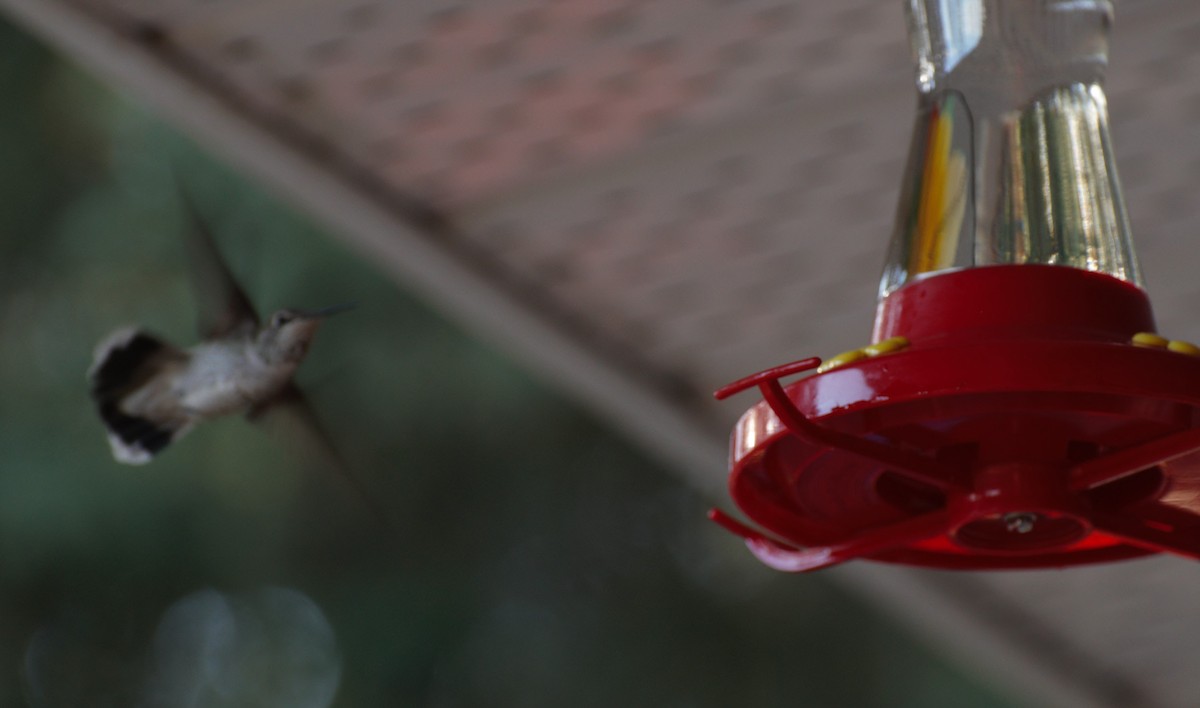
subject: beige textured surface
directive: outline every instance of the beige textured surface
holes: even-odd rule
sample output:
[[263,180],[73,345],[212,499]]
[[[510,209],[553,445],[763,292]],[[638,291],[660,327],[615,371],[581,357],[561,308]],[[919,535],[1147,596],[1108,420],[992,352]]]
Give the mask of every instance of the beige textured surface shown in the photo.
[[[908,142],[914,102],[900,0],[660,0],[653,2],[593,0],[384,3],[335,0],[0,0],[1,7],[74,52],[341,229],[348,240],[435,300],[492,334],[680,465],[703,488],[718,489],[724,430],[751,400],[715,405],[706,393],[721,383],[779,362],[860,346],[869,334],[876,285]],[[1192,599],[1200,566],[1170,559],[1064,572],[957,575],[859,567],[839,572],[966,657],[990,661],[999,678],[1022,681],[1049,706],[1192,706],[1200,692],[1200,676],[1190,668],[1200,643],[1200,607]],[[1200,6],[1191,0],[1118,2],[1109,89],[1115,146],[1142,265],[1164,334],[1198,340],[1195,232],[1200,226],[1200,200],[1194,197],[1200,154]]]

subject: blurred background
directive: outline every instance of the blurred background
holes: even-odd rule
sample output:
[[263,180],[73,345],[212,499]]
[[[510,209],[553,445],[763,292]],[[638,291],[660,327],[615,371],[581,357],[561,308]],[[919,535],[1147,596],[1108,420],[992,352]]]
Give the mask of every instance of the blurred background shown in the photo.
[[[0,20],[0,692],[0,704],[17,706],[881,706],[1016,706],[1014,702],[827,576],[784,577],[752,562],[737,543],[703,518],[708,500],[588,412],[398,287],[375,266],[146,111],[18,29]],[[401,519],[394,534],[379,531],[356,496],[335,475],[294,453],[294,443],[233,418],[202,426],[145,468],[115,464],[87,396],[85,377],[95,343],[117,326],[138,323],[182,345],[194,342],[194,314],[180,235],[184,227],[171,174],[177,175],[211,223],[221,248],[261,310],[357,300],[359,308],[326,324],[298,378],[378,501]],[[873,270],[862,273],[862,289],[872,290]]]

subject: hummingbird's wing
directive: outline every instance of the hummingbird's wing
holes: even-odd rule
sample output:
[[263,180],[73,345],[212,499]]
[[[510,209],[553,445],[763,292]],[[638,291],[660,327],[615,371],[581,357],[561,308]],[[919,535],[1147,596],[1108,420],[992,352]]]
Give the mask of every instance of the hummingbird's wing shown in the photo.
[[185,245],[189,261],[189,270],[198,305],[198,324],[201,337],[206,339],[223,337],[238,329],[259,324],[259,318],[252,303],[233,275],[220,253],[210,230],[186,191],[180,186],[179,193],[188,223],[186,228]]
[[391,526],[391,517],[372,495],[362,480],[354,473],[316,413],[306,394],[292,381],[282,392],[269,401],[252,408],[246,417],[255,422],[261,422],[286,434],[289,444],[295,444],[304,459],[318,459],[320,464],[335,471],[367,507],[378,522],[385,526]]

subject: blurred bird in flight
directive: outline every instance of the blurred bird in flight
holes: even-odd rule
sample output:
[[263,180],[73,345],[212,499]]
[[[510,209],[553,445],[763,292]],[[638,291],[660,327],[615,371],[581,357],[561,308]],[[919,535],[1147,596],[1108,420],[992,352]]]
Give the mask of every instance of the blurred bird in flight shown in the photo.
[[292,380],[324,318],[352,307],[348,304],[316,310],[282,309],[263,322],[221,256],[209,230],[186,195],[180,191],[189,222],[186,239],[191,274],[199,305],[200,343],[185,350],[137,327],[124,327],[115,331],[98,344],[88,376],[92,396],[106,429],[113,456],[122,463],[137,465],[146,463],[200,422],[236,413],[245,413],[250,419],[283,418],[333,465],[366,497],[361,485],[349,474],[303,393]]

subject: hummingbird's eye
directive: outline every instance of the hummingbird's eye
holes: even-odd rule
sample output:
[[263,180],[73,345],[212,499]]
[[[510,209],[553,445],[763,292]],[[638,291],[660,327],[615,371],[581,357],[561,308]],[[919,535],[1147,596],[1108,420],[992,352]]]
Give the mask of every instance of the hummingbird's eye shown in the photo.
[[294,317],[291,313],[285,312],[277,312],[272,319],[272,326],[276,328],[283,326],[294,319]]

